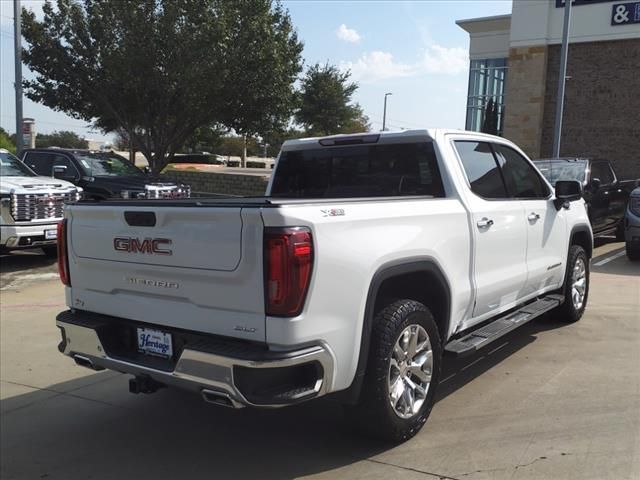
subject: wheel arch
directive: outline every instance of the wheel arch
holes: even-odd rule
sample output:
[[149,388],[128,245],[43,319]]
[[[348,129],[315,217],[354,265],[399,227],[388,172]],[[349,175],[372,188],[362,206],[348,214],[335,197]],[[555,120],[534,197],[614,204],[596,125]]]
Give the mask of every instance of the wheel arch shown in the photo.
[[569,243],[567,247],[565,267],[565,272],[562,285],[560,292],[564,295],[566,291],[567,281],[569,274],[569,267],[568,263],[570,250],[573,245],[581,246],[585,251],[588,261],[591,260],[593,253],[593,235],[590,226],[586,224],[578,224],[573,227],[571,231]]
[[571,231],[569,245],[567,249],[567,253],[572,245],[578,245],[584,248],[587,255],[588,259],[592,259],[593,249],[593,235],[591,229],[588,225],[584,224],[580,224],[574,226]]
[[[448,280],[438,262],[433,257],[417,257],[387,263],[378,268],[371,280],[368,291],[360,340],[360,346],[356,371],[351,385],[347,390],[338,393],[344,403],[355,403],[359,397],[368,361],[373,323],[376,312],[391,300],[401,298],[407,298],[421,302],[431,310],[438,326],[443,345],[449,332],[451,309],[451,290]],[[429,289],[421,287],[420,281],[428,282]]]

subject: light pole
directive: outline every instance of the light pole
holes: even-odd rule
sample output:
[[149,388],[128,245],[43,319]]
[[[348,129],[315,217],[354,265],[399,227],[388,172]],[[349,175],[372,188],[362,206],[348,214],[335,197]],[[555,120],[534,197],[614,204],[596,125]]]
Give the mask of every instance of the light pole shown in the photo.
[[14,38],[15,60],[15,96],[16,118],[16,153],[19,156],[23,149],[23,124],[22,87],[21,54],[21,9],[20,0],[14,0]]
[[557,95],[553,145],[553,157],[560,157],[560,148],[562,127],[564,99],[565,93],[566,74],[568,51],[569,35],[571,14],[572,0],[565,0],[564,14],[563,35],[562,43]]
[[387,101],[387,97],[393,94],[390,92],[387,93],[385,93],[384,97],[384,101],[383,120],[382,131],[385,131],[386,129],[386,121]]

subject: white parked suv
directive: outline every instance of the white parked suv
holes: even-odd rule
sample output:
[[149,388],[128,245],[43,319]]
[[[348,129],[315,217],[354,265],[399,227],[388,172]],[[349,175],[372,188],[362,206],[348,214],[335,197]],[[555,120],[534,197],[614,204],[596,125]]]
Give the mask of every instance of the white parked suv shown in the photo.
[[40,248],[49,256],[56,256],[57,223],[62,220],[64,203],[79,200],[81,191],[69,182],[48,177],[40,177],[5,149],[0,149],[0,251],[34,248]]
[[284,142],[265,198],[82,201],[67,208],[60,232],[61,249],[60,270],[69,309],[56,318],[62,334],[59,350],[86,367],[131,373],[130,391],[150,393],[162,386],[175,386],[198,392],[206,401],[230,407],[280,407],[330,394],[345,403],[362,427],[386,439],[401,441],[413,436],[425,422],[433,405],[444,355],[470,354],[536,317],[551,310],[561,321],[575,322],[583,315],[588,297],[592,234],[579,182],[562,180],[552,187],[517,146],[501,137],[453,130],[418,130],[304,139]]

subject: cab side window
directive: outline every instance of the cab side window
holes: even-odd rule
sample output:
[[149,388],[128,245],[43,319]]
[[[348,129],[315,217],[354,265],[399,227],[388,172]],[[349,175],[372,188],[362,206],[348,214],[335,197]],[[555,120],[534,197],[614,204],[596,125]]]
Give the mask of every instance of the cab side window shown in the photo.
[[455,141],[455,146],[460,158],[472,191],[477,195],[485,199],[504,199],[508,197],[500,169],[493,154],[491,147],[489,143],[472,141]]
[[66,173],[62,176],[66,179],[67,178],[76,178],[80,177],[79,172],[69,158],[63,155],[55,155],[53,163],[53,166],[62,166],[66,167]]
[[548,187],[534,167],[521,155],[513,149],[507,146],[499,144],[492,144],[505,181],[508,192],[511,198],[526,199],[543,199],[548,197],[550,192]]
[[607,162],[598,161],[592,163],[591,168],[591,179],[598,178],[602,185],[611,185],[614,181],[614,177],[610,167]]
[[52,176],[52,170],[54,158],[53,154],[42,152],[27,152],[24,159],[24,163],[36,172],[39,176]]

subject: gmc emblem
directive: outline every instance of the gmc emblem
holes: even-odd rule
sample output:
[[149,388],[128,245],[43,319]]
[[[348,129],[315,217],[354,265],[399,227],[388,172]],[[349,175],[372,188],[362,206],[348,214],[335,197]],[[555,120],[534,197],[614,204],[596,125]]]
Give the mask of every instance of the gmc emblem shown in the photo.
[[137,253],[161,255],[172,255],[172,250],[168,248],[162,248],[162,245],[172,245],[172,239],[156,238],[146,238],[142,240],[132,237],[116,237],[113,242],[115,251],[130,253]]
[[59,204],[64,202],[64,198],[60,197],[48,196],[43,196],[45,197],[41,197],[37,198],[37,204],[42,205],[52,205]]

